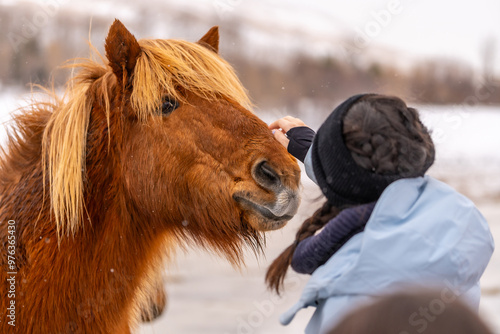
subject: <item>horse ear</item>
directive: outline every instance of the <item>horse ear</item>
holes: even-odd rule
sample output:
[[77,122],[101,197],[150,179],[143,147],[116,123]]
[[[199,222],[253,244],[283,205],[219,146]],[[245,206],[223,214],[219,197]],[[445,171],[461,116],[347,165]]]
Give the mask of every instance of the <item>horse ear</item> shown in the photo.
[[208,48],[216,53],[218,53],[219,45],[219,28],[218,26],[213,26],[198,42],[198,43]]
[[132,75],[138,58],[141,53],[141,49],[136,39],[119,20],[116,19],[111,26],[107,38],[106,36],[105,44],[106,56],[113,71],[119,80],[129,80]]

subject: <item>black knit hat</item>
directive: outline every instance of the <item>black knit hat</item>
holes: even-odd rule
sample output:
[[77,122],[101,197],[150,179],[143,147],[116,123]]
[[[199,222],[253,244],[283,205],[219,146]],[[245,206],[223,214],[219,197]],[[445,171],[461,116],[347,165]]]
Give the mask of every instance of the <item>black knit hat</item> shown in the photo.
[[377,174],[369,170],[360,167],[354,160],[349,149],[346,147],[343,136],[343,117],[353,104],[363,97],[371,94],[360,94],[351,97],[338,106],[329,116],[319,129],[314,139],[311,151],[313,170],[319,186],[331,205],[341,207],[348,205],[354,205],[372,202],[377,200],[388,185],[394,181],[402,177],[398,175],[387,175]]

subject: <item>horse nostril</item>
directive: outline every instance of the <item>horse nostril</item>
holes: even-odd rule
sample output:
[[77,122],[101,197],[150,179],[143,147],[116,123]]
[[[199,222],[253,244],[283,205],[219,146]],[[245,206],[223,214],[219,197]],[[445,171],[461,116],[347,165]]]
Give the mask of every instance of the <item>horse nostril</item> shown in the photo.
[[254,177],[256,181],[260,184],[265,187],[271,187],[281,183],[280,178],[277,172],[265,161],[262,161],[255,165],[254,172]]

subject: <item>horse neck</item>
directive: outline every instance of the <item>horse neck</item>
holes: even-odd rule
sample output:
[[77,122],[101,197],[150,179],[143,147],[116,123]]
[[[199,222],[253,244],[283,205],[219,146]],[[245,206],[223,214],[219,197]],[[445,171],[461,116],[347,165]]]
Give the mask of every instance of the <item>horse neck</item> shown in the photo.
[[[31,176],[24,175],[17,187],[21,191],[16,194],[25,201],[33,191],[37,191],[39,198],[33,210],[18,210],[24,212],[18,220],[27,233],[23,233],[24,240],[19,240],[19,245],[26,245],[23,250],[28,259],[33,252],[44,252],[43,258],[50,259],[53,277],[47,277],[47,281],[54,284],[50,289],[57,294],[63,291],[74,296],[81,296],[80,300],[68,300],[60,307],[76,309],[76,317],[85,317],[87,311],[102,322],[111,322],[102,326],[111,330],[116,324],[116,319],[130,319],[130,314],[138,311],[133,309],[141,288],[148,285],[147,278],[152,268],[160,268],[165,248],[165,240],[161,232],[139,227],[141,220],[128,205],[122,186],[123,182],[120,173],[120,138],[117,137],[121,131],[119,120],[110,119],[110,124],[117,124],[111,133],[107,129],[107,121],[94,116],[90,121],[86,162],[85,191],[84,195],[85,205],[84,216],[75,235],[63,235],[58,239],[55,224],[50,214],[50,203],[41,199],[43,179],[40,160]],[[96,321],[83,319],[83,326],[92,326]],[[88,327],[88,332],[94,332],[94,328]],[[91,305],[88,310],[81,305]],[[73,273],[70,275],[62,275],[58,273]],[[103,295],[96,299],[96,293]],[[32,271],[33,267],[25,270]]]
[[[40,295],[30,295],[31,301],[18,300],[28,307],[41,304],[40,297],[46,300],[54,296],[68,295],[72,298],[55,298],[50,300],[55,309],[66,310],[47,318],[53,325],[66,322],[70,319],[86,332],[110,332],[114,333],[123,332],[120,328],[125,329],[138,312],[136,308],[138,298],[151,282],[146,281],[152,268],[161,268],[161,258],[156,257],[154,248],[160,248],[162,245],[159,239],[136,228],[132,223],[133,217],[123,213],[123,207],[116,202],[107,207],[101,219],[92,221],[74,236],[64,236],[59,244],[52,238],[35,243],[31,241],[27,251],[30,257],[35,256],[38,265],[22,268],[19,273],[29,282],[35,282],[40,290]],[[46,268],[50,266],[51,270],[44,272],[43,282],[36,278],[38,267]],[[26,310],[28,314],[38,310]]]
[[90,148],[86,157],[87,173],[87,186],[85,192],[85,204],[88,221],[84,223],[83,240],[87,243],[81,251],[86,252],[92,251],[92,257],[97,259],[100,264],[106,262],[110,269],[121,268],[133,276],[145,269],[140,267],[151,258],[151,249],[155,248],[160,239],[160,233],[152,233],[151,229],[141,228],[140,224],[141,220],[130,205],[123,188],[123,182],[120,163],[121,149],[120,145],[122,129],[120,116],[114,116],[118,119],[110,119],[109,123],[113,124],[112,129],[107,129],[107,120],[98,118],[105,113],[95,113],[97,117],[90,118],[90,128],[93,129],[89,134],[88,144]]
[[137,318],[138,299],[152,283],[147,281],[153,268],[162,268],[161,263],[162,257],[158,256],[164,244],[159,235],[155,235],[147,229],[141,230],[137,223],[139,219],[130,212],[119,186],[119,176],[110,174],[108,178],[101,179],[111,181],[100,193],[97,189],[100,181],[93,179],[87,180],[94,185],[86,195],[86,202],[89,219],[74,236],[65,236],[57,247],[54,243],[48,253],[57,254],[51,263],[52,273],[72,273],[72,275],[57,275],[46,279],[54,283],[54,292],[64,291],[67,295],[78,296],[73,300],[64,301],[66,305],[60,305],[61,308],[77,310],[69,317],[81,319],[80,328],[85,328],[85,332],[99,332],[103,328],[110,332],[122,332],[119,326],[127,326]]
[[150,281],[163,266],[166,253],[175,243],[167,237],[167,233],[157,228],[151,228],[152,223],[145,221],[138,216],[128,202],[123,191],[120,187],[120,176],[110,174],[110,182],[101,193],[88,202],[91,219],[89,228],[81,232],[74,256],[88,256],[88,268],[91,275],[84,275],[78,285],[80,290],[83,284],[89,289],[81,295],[91,296],[95,307],[94,291],[105,291],[106,300],[102,300],[102,307],[92,308],[103,312],[95,316],[106,321],[113,319],[137,319],[138,307],[142,302],[140,298],[146,294],[156,282]]

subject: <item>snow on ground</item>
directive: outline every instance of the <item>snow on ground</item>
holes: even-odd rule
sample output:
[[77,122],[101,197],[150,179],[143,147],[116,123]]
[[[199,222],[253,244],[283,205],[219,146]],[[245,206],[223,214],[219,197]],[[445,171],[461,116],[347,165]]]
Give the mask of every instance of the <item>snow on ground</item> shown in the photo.
[[[264,283],[265,270],[271,262],[292,240],[297,227],[320,205],[320,192],[303,173],[303,200],[297,216],[283,229],[269,233],[264,257],[257,258],[251,253],[247,253],[247,266],[239,271],[231,267],[227,262],[201,250],[191,249],[185,254],[181,252],[174,263],[168,265],[166,269],[165,287],[169,297],[167,311],[159,320],[140,326],[138,333],[145,334],[159,333],[210,334],[243,333],[248,334],[301,333],[312,314],[312,309],[302,310],[288,327],[279,325],[278,316],[296,302],[308,277],[291,273],[288,280],[288,287],[283,297],[279,298],[266,290]],[[437,151],[437,160],[429,173],[449,184],[472,199],[489,222],[493,234],[498,245],[500,237],[500,107],[480,107],[420,106],[423,122],[432,129]],[[482,298],[479,314],[500,334],[500,250],[497,249],[482,279]],[[8,120],[10,111],[23,104],[24,95],[16,91],[2,91],[0,95],[0,124]],[[267,123],[284,115],[276,110],[271,113],[258,113]],[[2,129],[0,133],[0,141],[4,141],[6,132]]]

